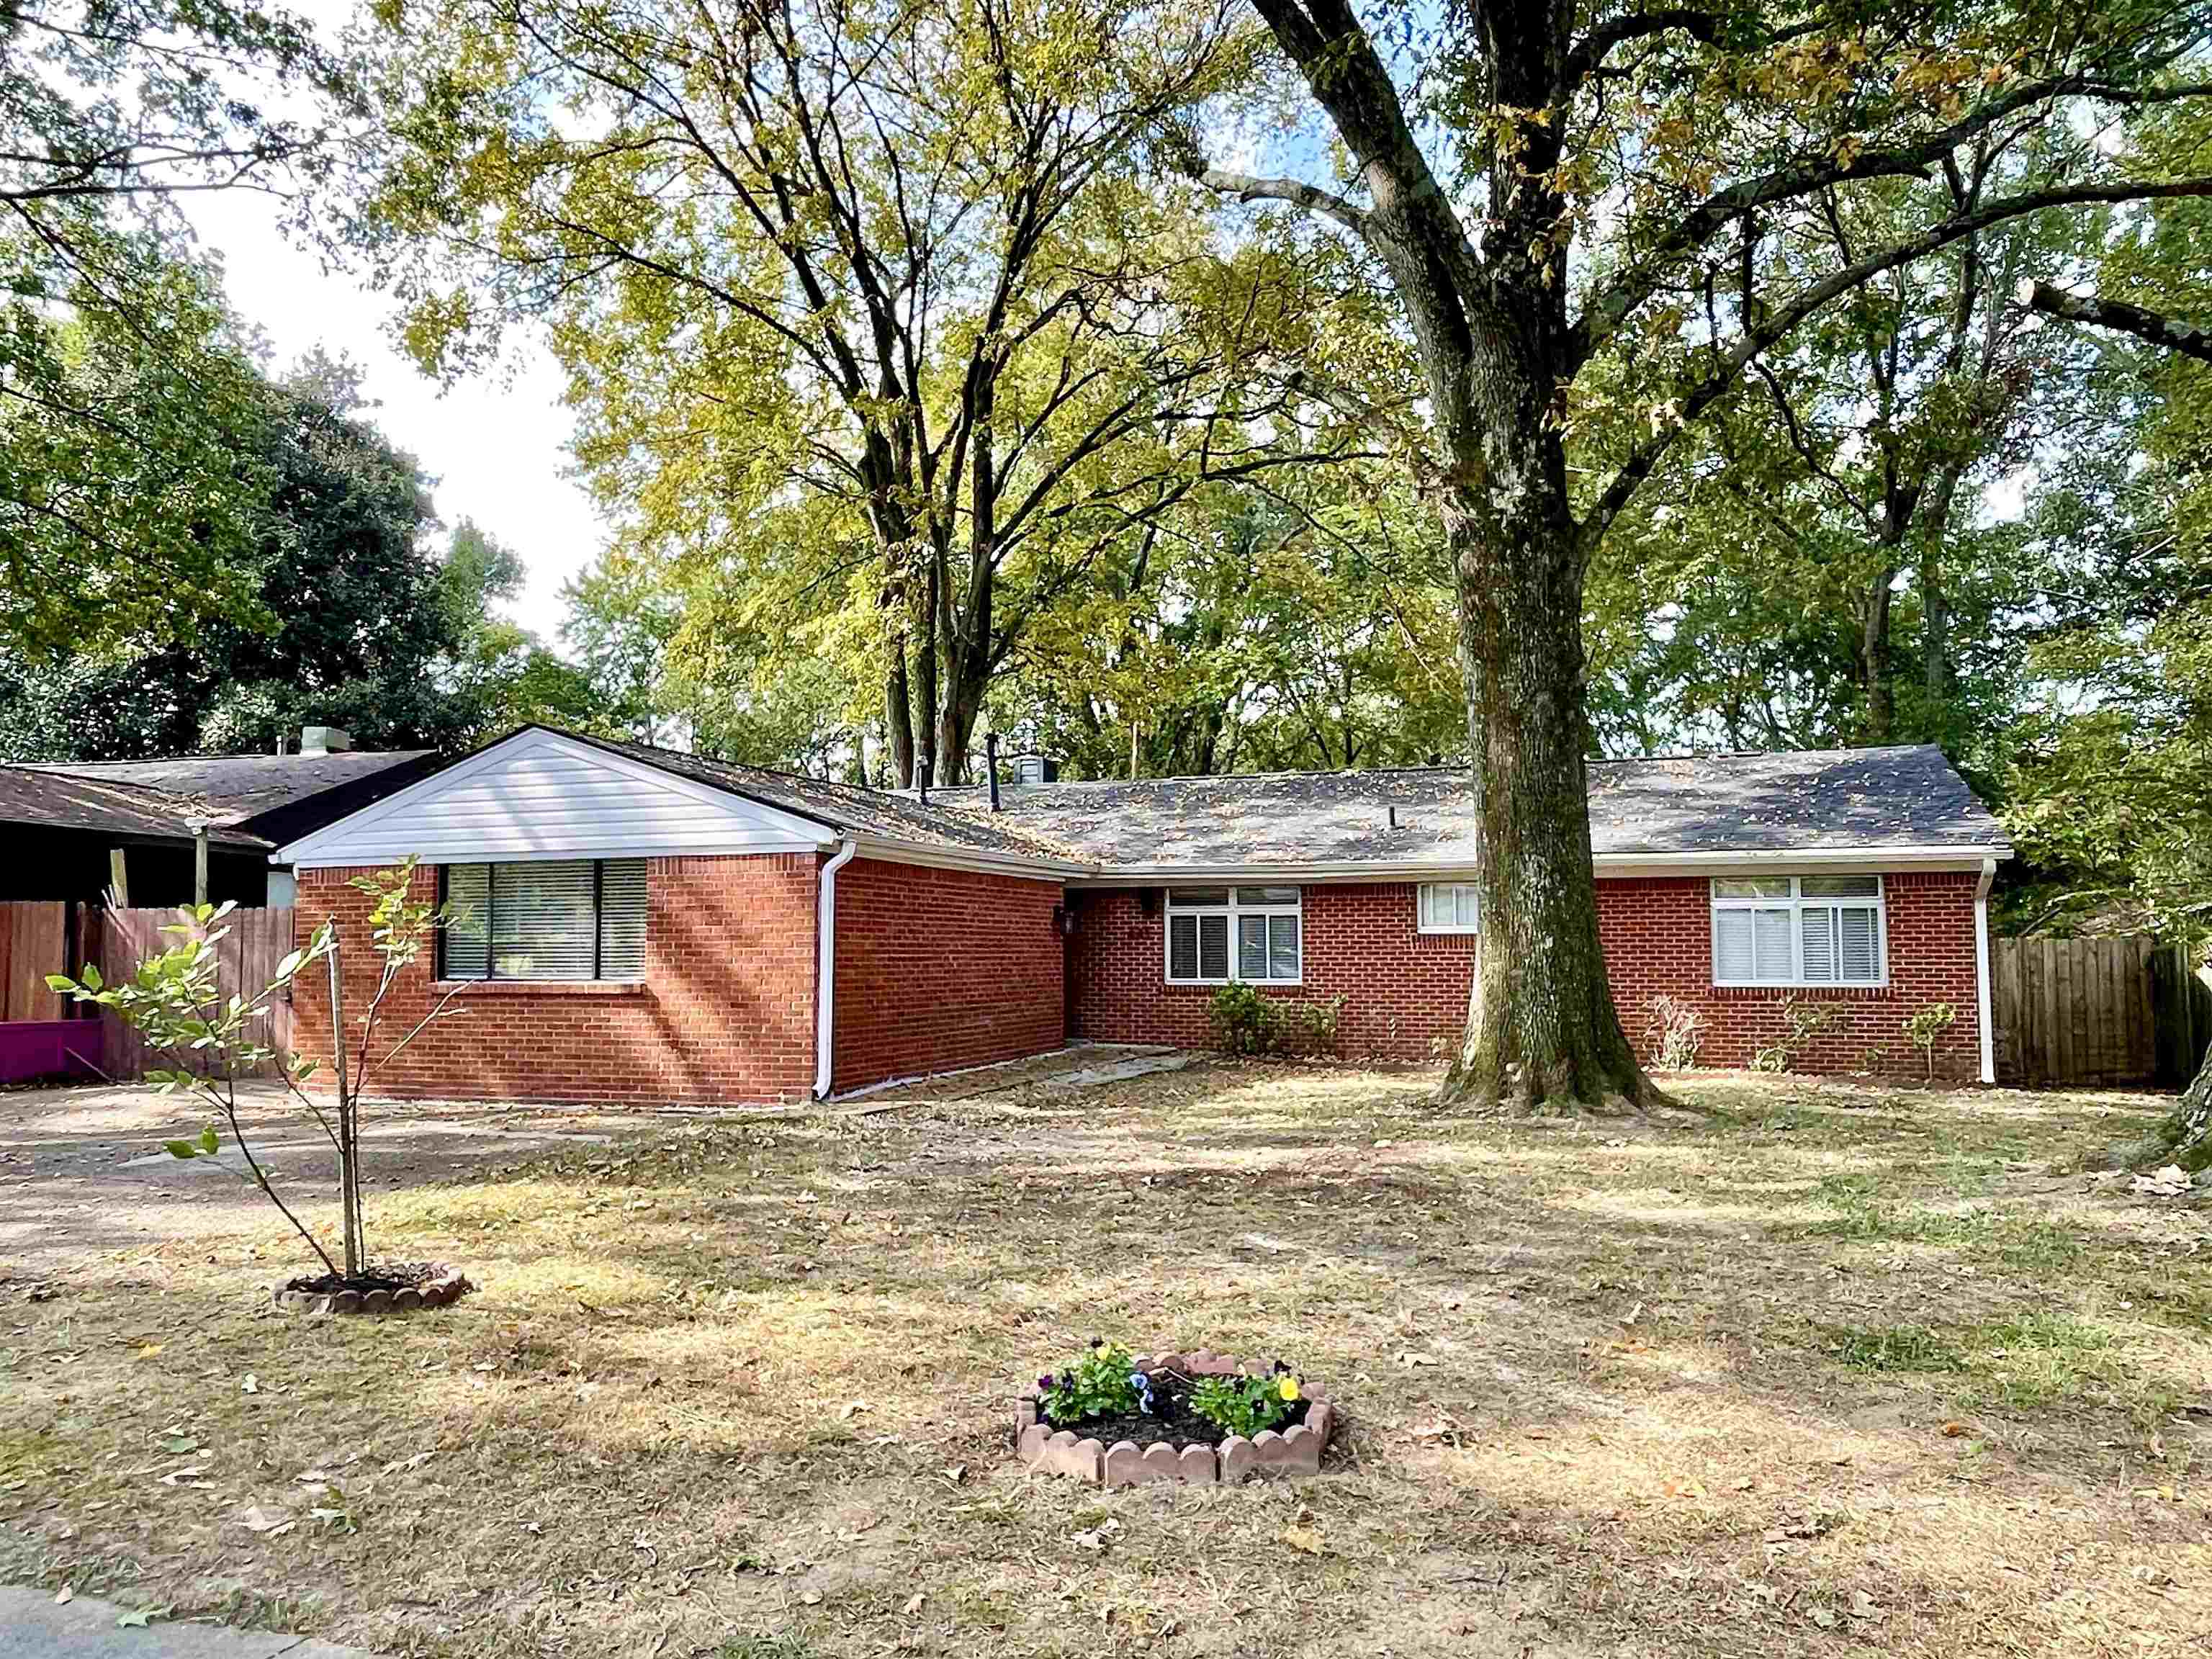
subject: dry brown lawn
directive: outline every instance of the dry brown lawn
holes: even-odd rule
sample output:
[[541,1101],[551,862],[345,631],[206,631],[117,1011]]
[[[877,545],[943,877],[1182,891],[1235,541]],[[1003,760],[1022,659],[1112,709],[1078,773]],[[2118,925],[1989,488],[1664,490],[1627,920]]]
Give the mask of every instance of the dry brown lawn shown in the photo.
[[[611,1146],[564,1145],[373,1199],[382,1251],[461,1262],[483,1287],[456,1310],[382,1322],[278,1316],[258,1288],[295,1265],[282,1228],[244,1193],[179,1200],[174,1228],[121,1226],[102,1202],[0,1267],[0,1576],[193,1614],[278,1623],[408,1655],[958,1655],[2205,1654],[2212,1641],[2212,1215],[2083,1171],[2085,1157],[2142,1128],[2162,1103],[2142,1097],[1902,1091],[1730,1078],[1683,1084],[1711,1118],[1542,1125],[1434,1113],[1426,1074],[1218,1065],[1068,1095],[1012,1090],[854,1116],[641,1121]],[[1350,1419],[1317,1482],[1109,1494],[1024,1474],[1009,1456],[1011,1395],[1094,1334],[1287,1358],[1333,1388]],[[0,1167],[0,1218],[37,1190],[35,1158]]]

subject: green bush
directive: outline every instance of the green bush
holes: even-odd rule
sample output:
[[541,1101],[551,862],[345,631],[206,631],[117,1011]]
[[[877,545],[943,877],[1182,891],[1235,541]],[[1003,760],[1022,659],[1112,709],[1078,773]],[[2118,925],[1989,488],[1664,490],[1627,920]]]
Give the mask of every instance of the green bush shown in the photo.
[[1253,1056],[1268,1054],[1332,1054],[1337,1052],[1345,998],[1341,995],[1322,1001],[1293,1001],[1267,997],[1256,986],[1233,981],[1218,988],[1210,1004],[1209,1017],[1221,1048],[1232,1054]]
[[1233,981],[1218,988],[1212,1000],[1208,1014],[1222,1048],[1230,1054],[1258,1055],[1272,1052],[1276,1045],[1276,1015],[1267,999],[1252,985]]

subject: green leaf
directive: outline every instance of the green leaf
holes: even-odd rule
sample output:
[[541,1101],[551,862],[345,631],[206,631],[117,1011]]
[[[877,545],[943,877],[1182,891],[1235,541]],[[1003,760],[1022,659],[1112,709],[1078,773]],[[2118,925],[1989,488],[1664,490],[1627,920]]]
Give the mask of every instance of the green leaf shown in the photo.
[[173,1158],[182,1160],[189,1160],[201,1156],[201,1148],[192,1141],[182,1139],[171,1139],[163,1143],[166,1151]]
[[219,1137],[216,1127],[211,1124],[204,1128],[198,1143],[205,1154],[213,1155],[218,1151],[220,1144]]
[[115,1627],[119,1628],[147,1628],[155,1609],[141,1608],[119,1613],[115,1620]]
[[88,962],[83,966],[82,982],[87,988],[97,992],[102,988],[103,980],[97,965]]
[[76,983],[65,974],[50,974],[46,976],[46,983],[52,991],[65,994],[77,989]]

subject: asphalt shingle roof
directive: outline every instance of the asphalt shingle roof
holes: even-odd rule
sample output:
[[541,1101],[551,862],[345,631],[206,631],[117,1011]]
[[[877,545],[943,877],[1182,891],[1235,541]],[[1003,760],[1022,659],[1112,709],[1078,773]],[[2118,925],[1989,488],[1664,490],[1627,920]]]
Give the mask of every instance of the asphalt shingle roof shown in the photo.
[[214,755],[135,761],[40,763],[22,769],[158,792],[204,811],[212,822],[234,825],[425,758],[428,750],[345,750],[321,755]]
[[[185,840],[192,835],[188,822],[197,812],[196,804],[159,792],[114,781],[13,765],[0,767],[0,822],[88,832],[112,838]],[[211,830],[210,844],[264,848],[270,843],[243,831],[226,828]]]
[[[1473,783],[1464,769],[1412,769],[1370,772],[1279,774],[1001,787],[1001,820],[1074,849],[1088,860],[1110,868],[1176,865],[1204,869],[1316,863],[1473,863],[1477,848],[1477,805]],[[2001,851],[2007,846],[2002,828],[1935,746],[1597,761],[1589,766],[1593,850],[1600,855],[1953,847]],[[984,790],[970,787],[932,797],[966,813],[988,810]]]
[[1089,860],[1040,825],[991,814],[981,795],[961,805],[921,802],[913,797],[847,783],[825,781],[641,744],[566,733],[570,738],[838,829],[918,846],[1069,862]]

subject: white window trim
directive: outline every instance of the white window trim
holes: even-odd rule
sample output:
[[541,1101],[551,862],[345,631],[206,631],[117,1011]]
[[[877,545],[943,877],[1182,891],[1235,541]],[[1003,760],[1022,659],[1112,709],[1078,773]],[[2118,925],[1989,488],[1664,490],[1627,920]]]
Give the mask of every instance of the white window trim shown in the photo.
[[[1443,881],[1419,883],[1416,896],[1417,933],[1423,934],[1446,936],[1474,936],[1480,934],[1479,884],[1470,881]],[[1432,890],[1439,888],[1474,889],[1478,893],[1478,920],[1473,926],[1434,926],[1426,919],[1431,908],[1429,896]]]
[[[1711,982],[1716,988],[1779,989],[1886,989],[1890,985],[1886,878],[1874,873],[1877,890],[1871,897],[1840,898],[1802,894],[1802,876],[1787,877],[1790,890],[1788,896],[1724,897],[1718,893],[1717,883],[1728,879],[1784,879],[1778,877],[1713,878],[1709,882],[1709,943]],[[1808,981],[1804,977],[1802,913],[1808,909],[1871,907],[1875,915],[1877,972],[1875,979]],[[1790,915],[1791,976],[1787,979],[1725,979],[1720,976],[1719,917],[1728,910],[1787,909]]]
[[[1237,885],[1228,884],[1228,902],[1221,905],[1175,904],[1172,886],[1163,890],[1161,908],[1164,981],[1170,986],[1219,986],[1234,982],[1246,982],[1262,987],[1302,987],[1306,939],[1303,917],[1303,886],[1297,889],[1298,898],[1290,904],[1241,905],[1237,901]],[[1239,918],[1247,915],[1293,915],[1298,920],[1298,975],[1290,978],[1266,978],[1244,981],[1238,971]],[[1172,974],[1171,920],[1176,915],[1200,916],[1222,915],[1227,917],[1226,958],[1229,970],[1225,976],[1178,978]]]

